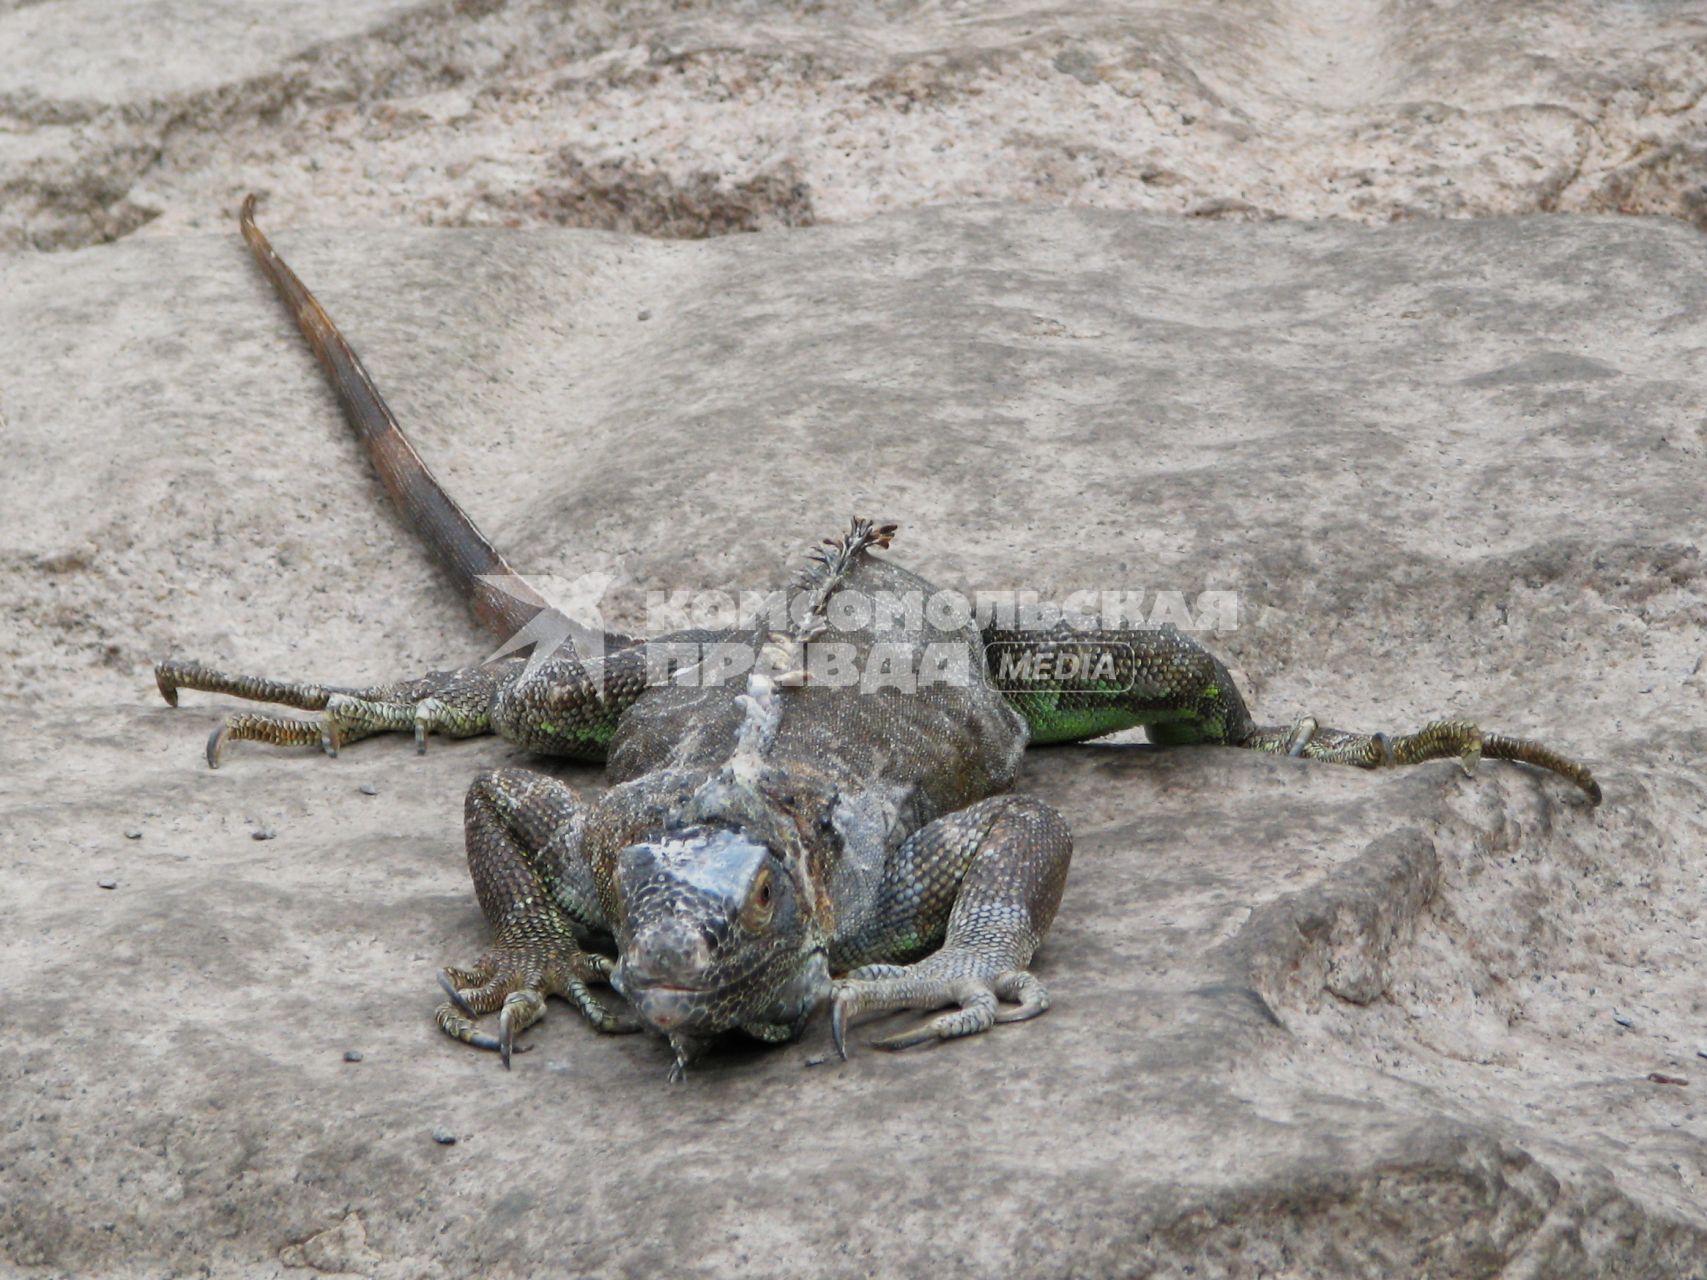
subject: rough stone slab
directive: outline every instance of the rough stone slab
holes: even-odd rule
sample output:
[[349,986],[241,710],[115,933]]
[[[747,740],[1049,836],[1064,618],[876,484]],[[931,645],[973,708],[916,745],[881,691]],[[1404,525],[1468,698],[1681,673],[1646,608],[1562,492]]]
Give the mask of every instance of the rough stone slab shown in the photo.
[[1163,754],[1129,743],[1036,752],[1022,782],[1066,811],[1078,834],[1073,881],[1039,968],[1057,998],[1047,1018],[955,1046],[807,1068],[828,1042],[728,1054],[672,1090],[658,1043],[599,1039],[557,1007],[511,1075],[432,1029],[433,968],[484,943],[459,846],[460,793],[477,768],[513,758],[501,744],[362,743],[337,761],[248,747],[211,774],[199,754],[222,700],[159,706],[147,664],[169,650],[280,674],[358,680],[474,658],[490,648],[385,510],[304,350],[231,232],[0,260],[5,610],[0,613],[7,733],[0,741],[0,952],[12,1045],[0,1058],[0,1265],[54,1275],[343,1271],[376,1276],[713,1273],[1088,1275],[1688,1276],[1707,1248],[1707,1126],[1701,1118],[1703,875],[1702,474],[1707,245],[1675,222],[1537,219],[1395,227],[1198,225],[1128,214],[983,208],[682,245],[585,232],[291,232],[276,240],[348,330],[440,476],[523,567],[620,573],[612,620],[639,621],[647,588],[768,583],[851,510],[901,519],[894,555],[960,586],[1238,591],[1242,625],[1218,639],[1267,716],[1403,729],[1442,711],[1557,740],[1594,760],[1609,797],[1595,812],[1551,779],[1489,765],[1472,781],[1445,763],[1385,777],[1211,749]]
[[990,199],[1186,213],[1214,218],[1333,217],[1364,221],[1554,211],[1666,213],[1702,222],[1707,129],[1707,16],[1698,4],[1610,0],[1193,0],[1189,3],[916,0],[878,4],[371,0],[282,5],[243,0],[41,0],[0,6],[0,246],[68,247],[129,234],[218,228],[248,189],[268,194],[287,217],[327,223],[568,224],[682,237],[816,221],[851,222],[888,210]]

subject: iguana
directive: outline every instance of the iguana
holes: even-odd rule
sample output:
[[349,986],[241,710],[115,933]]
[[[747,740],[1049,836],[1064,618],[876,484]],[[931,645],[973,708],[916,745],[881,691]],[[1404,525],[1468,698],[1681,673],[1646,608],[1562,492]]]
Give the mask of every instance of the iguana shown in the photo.
[[[650,643],[604,635],[598,657],[562,650],[531,669],[520,657],[364,689],[237,676],[176,659],[157,664],[158,688],[171,705],[184,687],[320,711],[319,719],[232,714],[208,741],[210,766],[233,740],[338,747],[379,731],[502,736],[531,752],[604,762],[610,787],[589,801],[549,774],[504,767],[476,778],[465,799],[468,866],[495,943],[470,966],[443,969],[439,1028],[510,1061],[520,1033],[543,1016],[548,995],[562,996],[605,1033],[648,1029],[669,1039],[674,1079],[718,1035],[737,1028],[763,1041],[792,1040],[827,1001],[835,1049],[846,1058],[846,1026],[862,1014],[903,1009],[951,1009],[875,1043],[891,1049],[967,1035],[1045,1012],[1050,997],[1028,966],[1058,910],[1073,845],[1067,821],[1046,802],[1010,791],[1027,744],[1085,740],[1139,725],[1156,744],[1212,743],[1371,768],[1450,758],[1469,767],[1480,757],[1527,762],[1567,777],[1598,803],[1601,791],[1587,768],[1540,744],[1441,720],[1399,737],[1326,729],[1307,717],[1288,725],[1256,725],[1222,662],[1175,628],[1025,629],[972,619],[882,614],[845,605],[931,594],[930,583],[886,558],[896,526],[860,519],[819,547],[793,582],[783,624],[675,634]],[[539,609],[502,585],[511,569],[422,463],[343,335],[256,225],[251,195],[239,223],[255,259],[297,319],[389,492],[479,617],[500,636],[519,632]],[[833,640],[853,663],[931,664],[936,678],[872,689],[816,677],[814,657]],[[752,665],[739,681],[692,680],[691,655],[710,645],[742,646]],[[1063,651],[1090,648],[1102,665],[1096,680],[1064,679]],[[599,984],[614,988],[620,1004],[593,994]],[[496,1035],[477,1022],[496,1011]]]

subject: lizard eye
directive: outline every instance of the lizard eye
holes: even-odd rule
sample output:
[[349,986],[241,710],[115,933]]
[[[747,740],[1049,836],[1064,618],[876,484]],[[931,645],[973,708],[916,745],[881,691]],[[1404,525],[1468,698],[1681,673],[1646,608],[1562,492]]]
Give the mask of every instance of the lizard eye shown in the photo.
[[742,924],[751,931],[760,931],[769,924],[774,910],[774,891],[772,870],[765,868],[757,876],[741,914]]

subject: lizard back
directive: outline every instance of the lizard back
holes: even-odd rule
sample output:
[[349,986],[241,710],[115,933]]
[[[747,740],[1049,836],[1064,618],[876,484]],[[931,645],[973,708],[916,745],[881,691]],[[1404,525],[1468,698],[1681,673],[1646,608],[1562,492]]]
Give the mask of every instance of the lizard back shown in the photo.
[[[825,605],[833,625],[806,643],[807,683],[778,690],[783,708],[774,740],[765,753],[766,767],[806,792],[882,810],[889,848],[932,819],[1012,786],[1027,739],[1026,725],[988,678],[981,635],[972,619],[935,619],[921,607],[937,589],[907,568],[861,553],[836,584]],[[652,686],[625,712],[610,745],[606,772],[613,783],[631,782],[653,773],[689,775],[716,770],[731,758],[743,720],[744,674],[719,685],[664,684]],[[763,649],[769,632],[758,625],[727,632],[718,642]]]

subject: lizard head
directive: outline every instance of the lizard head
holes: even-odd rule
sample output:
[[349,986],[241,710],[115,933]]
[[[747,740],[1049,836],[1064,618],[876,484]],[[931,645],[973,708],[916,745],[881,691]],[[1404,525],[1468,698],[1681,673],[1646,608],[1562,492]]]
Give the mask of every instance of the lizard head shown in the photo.
[[786,861],[770,847],[738,829],[693,826],[621,850],[616,879],[622,906],[617,938],[620,960],[611,983],[632,1003],[645,1024],[673,1038],[710,1036],[737,1026],[797,1024],[828,992],[823,950],[813,942],[806,891]]

